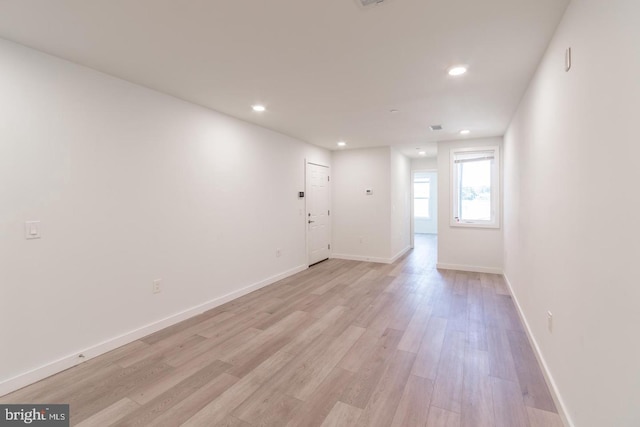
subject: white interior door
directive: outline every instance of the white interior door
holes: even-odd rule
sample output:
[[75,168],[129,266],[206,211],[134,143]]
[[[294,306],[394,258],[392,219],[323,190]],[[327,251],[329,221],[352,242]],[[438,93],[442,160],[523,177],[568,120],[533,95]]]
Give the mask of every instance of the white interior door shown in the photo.
[[307,215],[308,262],[311,265],[329,258],[330,252],[330,224],[329,220],[330,212],[330,182],[329,167],[307,163],[306,168]]

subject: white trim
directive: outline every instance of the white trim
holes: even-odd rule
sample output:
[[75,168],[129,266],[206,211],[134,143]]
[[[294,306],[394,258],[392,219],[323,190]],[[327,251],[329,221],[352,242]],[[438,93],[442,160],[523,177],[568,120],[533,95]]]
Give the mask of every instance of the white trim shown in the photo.
[[380,263],[389,264],[391,263],[391,259],[387,258],[375,257],[370,257],[358,255],[342,254],[332,253],[331,256],[332,259],[339,259],[356,261]]
[[370,257],[358,255],[341,254],[331,253],[331,259],[339,259],[355,261],[389,264],[391,263],[391,259],[387,258],[375,257]]
[[304,190],[305,194],[304,201],[304,214],[303,221],[305,233],[305,264],[309,267],[309,239],[308,224],[307,222],[309,206],[308,200],[309,194],[308,183],[307,170],[309,162],[307,158],[305,158],[304,161],[303,171],[304,175]]
[[499,225],[477,222],[456,222],[455,224],[453,223],[450,224],[450,227],[457,228],[455,227],[466,228],[480,228],[495,229],[499,229],[500,227]]
[[[301,265],[253,284],[180,312],[102,342],[41,366],[32,370],[0,382],[0,397],[29,385],[86,361],[144,337],[150,334],[190,318],[261,288],[308,269],[308,265]],[[80,354],[84,355],[81,359]]]
[[340,254],[332,253],[331,256],[332,259],[340,259],[356,261],[369,262],[388,264],[392,264],[405,254],[412,249],[411,246],[407,246],[396,254],[396,255],[390,258],[374,257],[364,256],[360,255]]
[[410,173],[410,207],[409,205],[410,213],[410,247],[413,248],[415,247],[415,226],[414,203],[414,187],[415,171],[411,170]]
[[318,163],[317,162],[313,162],[306,160],[305,159],[305,164],[310,164],[322,167],[330,168],[330,165]]
[[436,266],[437,269],[454,270],[470,272],[486,273],[493,274],[502,274],[503,271],[502,268],[496,267],[488,267],[476,266],[462,265],[441,263],[437,263]]
[[411,246],[408,246],[403,249],[399,251],[396,255],[391,258],[389,263],[393,263],[395,262],[404,255],[412,249]]
[[506,274],[502,274],[514,301],[520,318],[525,327],[525,330],[530,343],[532,346],[538,362],[542,367],[542,372],[548,387],[549,388],[559,414],[565,425],[572,427],[575,425],[569,416],[565,405],[560,393],[546,362],[542,354],[539,346],[533,334],[516,295],[515,294],[512,286]]

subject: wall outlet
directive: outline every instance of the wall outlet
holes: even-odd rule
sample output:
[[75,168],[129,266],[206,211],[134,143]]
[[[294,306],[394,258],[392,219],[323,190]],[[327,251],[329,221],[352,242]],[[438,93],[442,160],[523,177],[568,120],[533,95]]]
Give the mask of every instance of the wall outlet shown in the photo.
[[26,222],[25,223],[25,238],[28,240],[37,239],[41,239],[40,221],[28,221]]
[[276,251],[276,257],[280,257],[282,253],[281,249],[279,248],[277,248]]
[[161,292],[161,280],[159,279],[157,279],[153,281],[152,288],[152,293],[156,294]]
[[547,314],[547,324],[549,332],[552,333],[553,331],[553,316],[552,312],[548,311]]

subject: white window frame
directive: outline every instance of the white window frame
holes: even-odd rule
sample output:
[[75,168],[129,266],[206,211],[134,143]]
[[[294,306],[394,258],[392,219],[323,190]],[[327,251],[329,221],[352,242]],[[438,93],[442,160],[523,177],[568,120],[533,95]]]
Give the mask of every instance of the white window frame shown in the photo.
[[[484,146],[482,147],[456,148],[450,150],[450,177],[451,181],[450,225],[453,227],[494,228],[500,228],[500,202],[501,198],[500,187],[501,174],[500,151],[499,146]],[[484,151],[494,151],[494,158],[491,173],[491,209],[492,217],[490,221],[482,220],[474,220],[458,221],[456,218],[459,212],[460,194],[455,158],[457,153],[466,153],[481,152]]]

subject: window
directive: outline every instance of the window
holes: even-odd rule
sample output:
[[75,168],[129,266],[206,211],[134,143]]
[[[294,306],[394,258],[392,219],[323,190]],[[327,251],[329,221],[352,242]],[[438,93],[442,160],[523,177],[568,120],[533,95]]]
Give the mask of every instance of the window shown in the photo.
[[427,174],[416,173],[414,177],[414,216],[417,218],[424,218],[429,219],[431,218],[430,205],[431,182]]
[[486,147],[470,149],[453,149],[451,154],[452,188],[452,212],[451,225],[458,226],[467,226],[499,228],[499,163],[499,147]]

